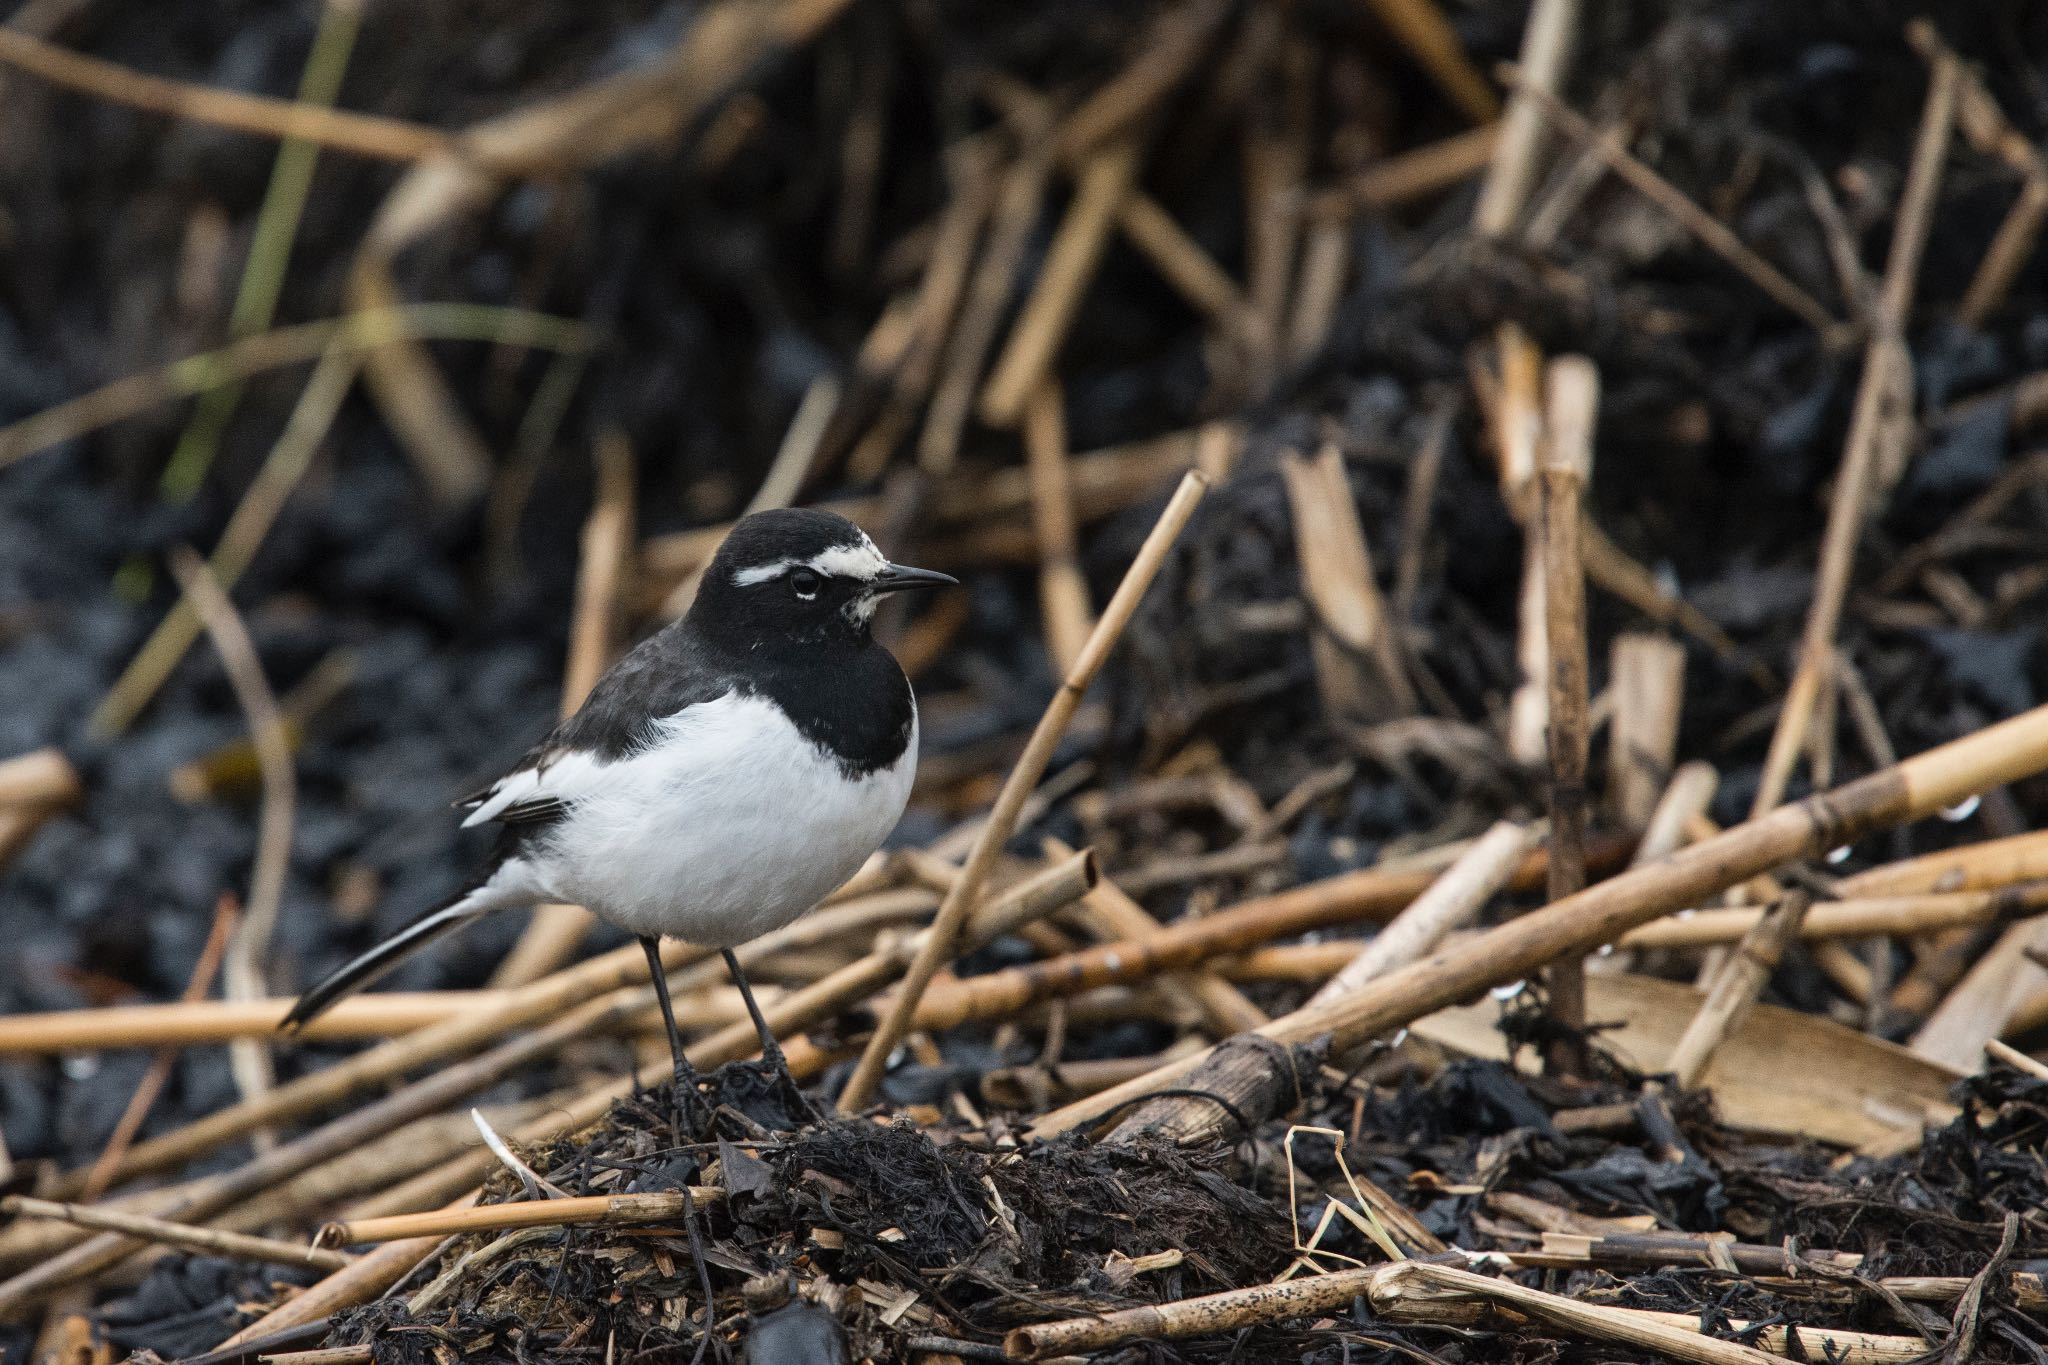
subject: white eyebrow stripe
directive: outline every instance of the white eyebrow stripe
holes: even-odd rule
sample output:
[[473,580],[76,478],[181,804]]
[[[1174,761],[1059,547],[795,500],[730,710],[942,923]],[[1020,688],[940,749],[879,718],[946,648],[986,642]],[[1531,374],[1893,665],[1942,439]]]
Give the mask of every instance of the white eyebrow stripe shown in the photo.
[[832,547],[807,560],[784,558],[768,564],[744,568],[735,572],[734,581],[739,586],[752,586],[781,576],[794,567],[802,566],[830,576],[865,581],[878,577],[888,567],[888,562],[868,538],[864,536],[859,544]]

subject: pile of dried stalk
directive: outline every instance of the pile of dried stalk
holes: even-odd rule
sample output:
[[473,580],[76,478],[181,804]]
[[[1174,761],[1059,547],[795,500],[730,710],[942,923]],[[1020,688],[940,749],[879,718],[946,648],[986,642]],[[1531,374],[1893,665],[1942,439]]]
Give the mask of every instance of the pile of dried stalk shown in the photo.
[[[2032,707],[2046,457],[2010,455],[2048,416],[2036,239],[2048,213],[2039,63],[2016,33],[1779,17],[1376,0],[1354,12],[1196,0],[969,25],[932,7],[825,0],[715,0],[662,49],[457,129],[332,107],[359,12],[337,0],[320,23],[297,102],[149,75],[39,37],[37,4],[0,28],[5,78],[277,144],[276,168],[342,158],[397,166],[331,273],[342,317],[275,327],[268,311],[225,344],[0,426],[0,466],[38,460],[167,404],[311,362],[281,432],[199,558],[173,555],[176,600],[90,717],[114,745],[210,638],[247,736],[176,767],[184,800],[259,799],[245,909],[225,899],[183,999],[0,1016],[0,1050],[18,1058],[154,1050],[119,1124],[95,1151],[7,1167],[0,1316],[65,1365],[139,1348],[198,1362],[994,1359],[2048,1361],[2048,1066],[2018,1047],[2048,1024],[2048,839],[2025,830],[2048,793],[2048,708]],[[838,1112],[811,1123],[751,1060],[755,1037],[714,955],[667,945],[679,1013],[718,1107],[698,1132],[674,1130],[658,1016],[636,947],[585,954],[589,916],[545,906],[478,989],[382,992],[343,1002],[308,1037],[361,1048],[280,1071],[273,1029],[301,981],[271,953],[292,856],[295,761],[350,676],[333,655],[279,699],[233,599],[357,389],[436,508],[489,507],[484,541],[504,553],[564,430],[595,452],[561,701],[571,707],[627,639],[683,610],[728,521],[643,537],[649,463],[624,419],[576,393],[588,368],[635,374],[619,299],[576,322],[521,306],[408,301],[437,254],[500,229],[493,207],[535,185],[605,194],[651,167],[731,192],[811,101],[833,112],[824,315],[863,314],[728,513],[813,499],[858,519],[900,555],[986,584],[884,628],[923,692],[932,735],[912,832],[808,918],[740,949],[800,1080]],[[96,796],[77,754],[53,745],[0,764],[0,859]],[[227,1044],[238,1099],[174,1121],[150,1119],[179,1055]],[[1893,78],[1863,124],[1825,108],[1828,61]],[[491,374],[533,381],[509,433],[465,408]],[[479,370],[429,344],[491,342]],[[932,118],[904,114],[930,62]],[[1014,601],[1038,616],[1022,665]]]

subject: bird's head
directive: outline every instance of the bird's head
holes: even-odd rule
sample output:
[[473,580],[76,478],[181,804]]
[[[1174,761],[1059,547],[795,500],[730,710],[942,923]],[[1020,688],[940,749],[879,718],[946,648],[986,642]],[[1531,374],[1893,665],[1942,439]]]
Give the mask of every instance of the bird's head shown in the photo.
[[759,512],[741,519],[718,550],[704,576],[689,619],[727,646],[745,652],[775,645],[866,641],[875,606],[886,593],[956,584],[950,575],[890,563],[855,524],[834,514],[809,508]]

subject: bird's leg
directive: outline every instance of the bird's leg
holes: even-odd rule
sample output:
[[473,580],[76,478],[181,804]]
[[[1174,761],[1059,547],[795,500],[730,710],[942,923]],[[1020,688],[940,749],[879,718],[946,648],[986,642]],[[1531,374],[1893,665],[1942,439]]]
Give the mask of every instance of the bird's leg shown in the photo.
[[729,947],[721,950],[730,975],[741,995],[759,1036],[764,1063],[788,1083],[807,1109],[811,1109],[812,1117],[817,1117],[789,1069],[786,1058],[755,999],[743,970],[735,954]]
[[679,1111],[686,1106],[682,1096],[686,1094],[695,1105],[702,1106],[706,1103],[698,1089],[699,1075],[686,1056],[675,1019],[665,969],[661,957],[658,939],[652,936],[640,936],[638,940],[647,958],[652,980],[657,996],[672,1056],[674,1089],[677,1095],[677,1107]]

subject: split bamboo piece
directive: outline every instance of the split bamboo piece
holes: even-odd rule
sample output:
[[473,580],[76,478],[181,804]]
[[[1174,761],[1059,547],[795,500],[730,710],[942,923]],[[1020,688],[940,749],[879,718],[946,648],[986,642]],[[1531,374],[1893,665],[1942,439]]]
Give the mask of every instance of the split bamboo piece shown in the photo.
[[84,1228],[121,1233],[199,1254],[271,1264],[311,1266],[326,1271],[342,1270],[352,1259],[331,1250],[84,1205],[65,1203],[17,1195],[0,1198],[0,1212],[18,1217],[62,1220]]
[[1772,973],[1778,968],[1787,947],[1796,940],[1811,897],[1797,890],[1786,892],[1744,935],[1715,978],[1700,1009],[1687,1028],[1667,1065],[1681,1090],[1697,1087],[1718,1045],[1753,1006]]
[[[1563,900],[1438,952],[1331,1005],[1284,1016],[1256,1031],[1269,1040],[1291,1046],[1328,1032],[1340,1052],[1485,989],[1519,979],[1564,954],[1589,952],[1635,928],[1792,859],[1815,856],[1883,828],[1930,815],[1968,796],[2048,768],[2048,707],[2041,707],[1932,749],[1836,789],[1783,807],[1643,867],[1631,869]],[[1071,1129],[1121,1102],[1179,1082],[1194,1066],[1179,1063],[1084,1103],[1045,1114],[1031,1132],[1042,1137]],[[1215,1132],[1217,1109],[1209,1105],[1174,1125],[1183,1133]]]
[[1040,572],[1040,605],[1048,649],[1055,669],[1063,675],[1074,666],[1094,622],[1086,581],[1080,568],[1061,386],[1054,377],[1042,383],[1023,412],[1023,440],[1031,479],[1033,523],[1042,557]]
[[1561,88],[1579,25],[1580,0],[1540,0],[1530,9],[1518,61],[1526,80],[1513,91],[1502,124],[1502,130],[1474,211],[1474,229],[1483,236],[1502,237],[1512,230],[1536,181],[1538,156],[1544,129],[1543,110],[1535,98],[1537,91],[1549,92]]
[[[1584,577],[1580,541],[1585,491],[1590,479],[1599,394],[1598,373],[1591,361],[1581,356],[1561,356],[1546,369],[1544,431],[1539,477],[1548,696],[1547,745],[1550,775],[1551,855],[1547,897],[1554,903],[1584,888],[1587,809],[1586,776],[1590,733]],[[1584,1062],[1576,1032],[1585,1026],[1584,960],[1573,956],[1552,964],[1546,971],[1547,1009],[1566,1032],[1554,1047],[1553,1066],[1575,1072]]]
[[1914,290],[1951,129],[1958,87],[1957,61],[1937,60],[1899,210],[1883,283],[1871,320],[1871,335],[1820,548],[1817,576],[1796,665],[1760,777],[1752,817],[1779,803],[1807,736],[1817,698],[1834,676],[1835,638],[1865,518],[1901,473],[1913,433],[1914,374],[1905,339]]
[[1633,632],[1616,635],[1610,648],[1609,687],[1614,703],[1608,729],[1608,799],[1612,816],[1626,828],[1647,828],[1660,796],[1672,779],[1683,699],[1685,656],[1683,646],[1662,636]]
[[390,1242],[411,1238],[437,1237],[535,1227],[652,1222],[684,1217],[690,1206],[723,1199],[725,1191],[720,1187],[691,1186],[687,1194],[682,1191],[541,1199],[325,1224],[317,1235],[316,1246],[330,1248]]
[[1204,475],[1191,471],[1185,476],[1125,576],[1004,785],[954,888],[947,893],[925,942],[905,974],[903,984],[864,1053],[839,1102],[842,1113],[855,1113],[871,1102],[891,1053],[909,1030],[920,999],[942,962],[951,958],[965,924],[1016,821],[1096,672],[1100,669],[1210,482]]
[[1290,451],[1282,457],[1281,468],[1292,515],[1303,590],[1321,628],[1312,635],[1311,644],[1320,690],[1331,713],[1373,723],[1413,713],[1415,705],[1386,607],[1378,588],[1341,453],[1334,444],[1325,444],[1312,460]]
[[1533,834],[1525,827],[1504,820],[1493,825],[1453,864],[1310,997],[1309,1006],[1328,1004],[1373,980],[1430,952],[1452,931],[1473,920],[1488,901],[1506,887],[1536,841]]

